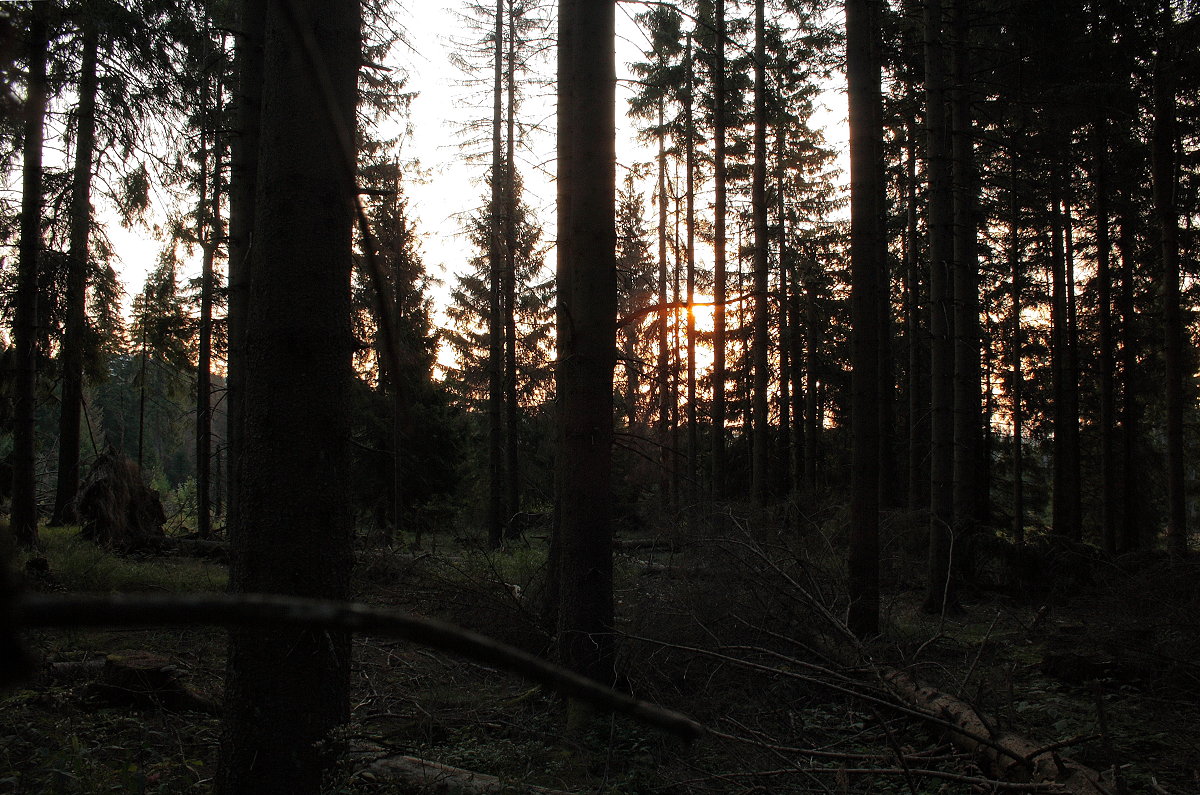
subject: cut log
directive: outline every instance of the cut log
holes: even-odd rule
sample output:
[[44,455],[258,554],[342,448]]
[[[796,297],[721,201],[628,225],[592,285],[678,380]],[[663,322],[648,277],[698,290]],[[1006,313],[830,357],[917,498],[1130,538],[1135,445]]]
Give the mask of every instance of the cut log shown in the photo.
[[543,795],[572,795],[565,791],[545,788],[523,783],[519,784],[507,783],[496,777],[409,756],[389,756],[372,762],[357,775],[365,780],[380,780],[397,783],[403,788],[410,788],[417,792],[444,795],[488,795],[492,793],[517,792],[539,793]]
[[[1055,783],[1072,795],[1112,795],[1099,773],[1044,746],[1039,746],[1016,734],[998,729],[997,723],[965,701],[919,683],[902,671],[890,669],[882,677],[894,694],[913,706],[957,727],[962,731],[948,731],[948,739],[957,747],[973,755],[981,766],[998,779],[1018,783],[1035,782]],[[990,743],[980,740],[985,737]]]

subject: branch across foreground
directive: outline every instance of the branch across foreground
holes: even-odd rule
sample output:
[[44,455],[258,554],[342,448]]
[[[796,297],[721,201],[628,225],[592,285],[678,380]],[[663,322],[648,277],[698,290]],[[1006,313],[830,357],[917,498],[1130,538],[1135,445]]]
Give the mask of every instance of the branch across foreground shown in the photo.
[[436,619],[413,616],[399,611],[353,603],[258,594],[102,595],[66,596],[27,594],[16,600],[16,625],[26,628],[127,626],[131,627],[180,626],[271,627],[288,626],[318,630],[350,631],[362,634],[399,638],[448,651],[513,672],[568,696],[577,698],[609,711],[621,713],[683,738],[694,739],[704,735],[705,727],[685,715],[631,697],[516,648]]

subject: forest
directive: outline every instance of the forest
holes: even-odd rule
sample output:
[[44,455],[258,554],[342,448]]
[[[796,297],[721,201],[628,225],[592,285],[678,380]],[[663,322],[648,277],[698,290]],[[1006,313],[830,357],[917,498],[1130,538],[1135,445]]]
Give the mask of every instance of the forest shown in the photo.
[[[1200,402],[1200,5],[1189,0],[447,0],[456,29],[432,29],[430,9],[397,0],[16,0],[0,3],[0,792],[5,793],[952,793],[1200,793]],[[470,255],[443,263],[417,188],[430,180],[410,131],[445,122],[418,112],[419,43],[445,39],[470,118],[454,136],[475,192],[444,191]]]

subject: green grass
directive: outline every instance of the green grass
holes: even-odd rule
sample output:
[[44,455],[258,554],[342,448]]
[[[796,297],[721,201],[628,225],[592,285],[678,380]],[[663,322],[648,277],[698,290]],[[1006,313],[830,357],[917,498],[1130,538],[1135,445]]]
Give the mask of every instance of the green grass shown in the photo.
[[51,575],[57,583],[71,591],[100,592],[154,591],[177,592],[216,591],[225,590],[228,576],[224,567],[208,561],[186,558],[124,558],[80,537],[77,525],[40,529],[40,538],[43,549],[40,554],[48,560]]

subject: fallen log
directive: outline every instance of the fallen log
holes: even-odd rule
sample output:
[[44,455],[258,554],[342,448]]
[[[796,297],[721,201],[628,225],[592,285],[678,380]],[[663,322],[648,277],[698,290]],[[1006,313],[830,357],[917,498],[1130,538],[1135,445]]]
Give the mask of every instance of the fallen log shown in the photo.
[[[952,723],[962,731],[947,730],[948,738],[956,747],[974,755],[979,764],[998,779],[1015,782],[1039,781],[1056,784],[1072,795],[1113,795],[1100,774],[1088,767],[1061,755],[1052,747],[1035,745],[1024,737],[998,728],[995,722],[963,700],[919,683],[903,671],[889,669],[883,673],[883,680],[897,697],[944,722]],[[980,738],[987,738],[990,742],[982,742]]]
[[109,705],[162,709],[177,711],[197,711],[214,715],[220,712],[219,705],[196,690],[184,680],[181,673],[168,658],[146,651],[134,650],[108,654],[101,660],[94,660],[51,663],[47,672],[54,678],[95,677],[86,690],[89,696],[96,701]]
[[379,780],[398,784],[403,788],[425,793],[440,793],[459,795],[487,795],[498,793],[519,791],[544,795],[573,795],[564,791],[539,787],[523,783],[506,782],[497,777],[410,756],[388,756],[374,761],[356,775],[368,781]]

